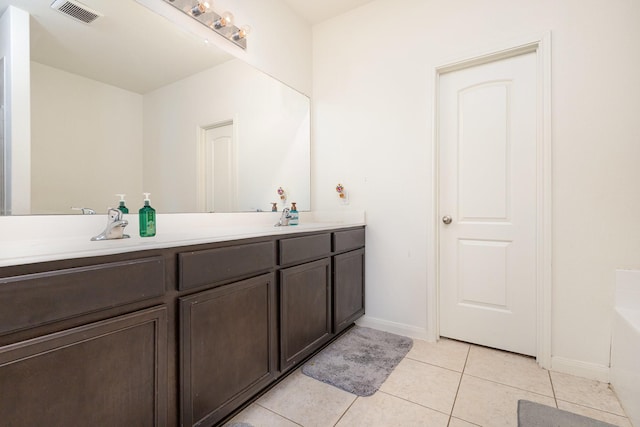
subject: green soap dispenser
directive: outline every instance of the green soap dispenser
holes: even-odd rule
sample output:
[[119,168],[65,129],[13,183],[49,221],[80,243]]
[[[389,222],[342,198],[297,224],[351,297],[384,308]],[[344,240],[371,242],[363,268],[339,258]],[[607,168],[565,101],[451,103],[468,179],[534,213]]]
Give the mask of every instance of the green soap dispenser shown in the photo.
[[139,211],[139,228],[141,237],[151,237],[156,235],[156,211],[150,205],[150,198],[149,200],[150,193],[143,193],[145,197],[144,201],[144,205]]
[[119,205],[117,209],[121,211],[123,214],[127,214],[129,213],[129,209],[125,206],[125,201],[124,196],[125,198],[126,194],[116,194],[116,196],[120,197]]

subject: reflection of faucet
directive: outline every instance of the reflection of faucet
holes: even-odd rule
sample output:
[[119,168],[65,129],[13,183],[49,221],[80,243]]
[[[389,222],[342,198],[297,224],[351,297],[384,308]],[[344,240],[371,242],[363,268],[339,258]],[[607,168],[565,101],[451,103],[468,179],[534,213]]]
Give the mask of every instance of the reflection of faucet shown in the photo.
[[282,214],[278,222],[274,225],[275,227],[282,226],[287,226],[289,225],[289,221],[291,217],[289,208],[284,208],[282,212]]
[[129,238],[130,236],[123,233],[124,229],[128,224],[128,221],[123,219],[123,215],[121,211],[116,209],[110,208],[108,210],[108,219],[107,225],[104,231],[100,234],[91,238],[91,241],[95,241],[111,239],[116,239]]
[[83,215],[88,214],[92,215],[95,214],[95,210],[94,210],[90,208],[85,208],[71,207],[72,210],[76,210],[81,211],[81,212]]

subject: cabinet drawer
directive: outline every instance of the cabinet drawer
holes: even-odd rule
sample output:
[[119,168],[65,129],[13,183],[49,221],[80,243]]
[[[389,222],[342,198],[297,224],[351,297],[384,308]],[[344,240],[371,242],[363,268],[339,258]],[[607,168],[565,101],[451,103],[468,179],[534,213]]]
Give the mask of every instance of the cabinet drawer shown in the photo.
[[30,328],[100,310],[127,304],[163,295],[165,291],[165,270],[163,258],[159,256],[127,261],[110,263],[4,278],[0,279],[0,333]]
[[361,248],[365,245],[365,232],[364,228],[359,229],[333,232],[333,239],[334,251],[338,252]]
[[179,290],[191,289],[224,281],[267,271],[273,268],[275,259],[275,253],[274,242],[257,243],[183,253],[179,254]]
[[279,264],[283,265],[320,258],[328,255],[331,251],[331,236],[328,232],[327,234],[314,235],[280,240]]

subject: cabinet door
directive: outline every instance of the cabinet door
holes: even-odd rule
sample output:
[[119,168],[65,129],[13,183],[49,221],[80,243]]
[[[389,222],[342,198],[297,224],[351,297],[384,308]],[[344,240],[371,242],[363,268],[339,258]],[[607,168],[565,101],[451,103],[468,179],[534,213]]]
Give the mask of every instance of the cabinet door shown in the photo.
[[330,259],[326,258],[313,262],[285,269],[280,271],[281,344],[281,371],[285,370],[313,352],[330,338],[331,330],[331,288]]
[[167,426],[167,316],[165,307],[158,307],[21,342],[0,348],[0,424],[10,426]]
[[334,296],[333,319],[334,333],[339,333],[364,314],[365,310],[364,267],[364,248],[359,250],[348,252],[334,257]]
[[265,386],[275,377],[277,366],[277,329],[275,283],[273,273],[219,287],[180,299],[181,403],[182,426],[203,425],[213,425]]

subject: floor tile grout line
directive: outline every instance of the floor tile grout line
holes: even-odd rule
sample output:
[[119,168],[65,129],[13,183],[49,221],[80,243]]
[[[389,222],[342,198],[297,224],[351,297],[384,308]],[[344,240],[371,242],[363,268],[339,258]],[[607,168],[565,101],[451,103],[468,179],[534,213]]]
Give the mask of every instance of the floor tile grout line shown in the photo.
[[451,416],[450,419],[452,420],[453,418],[457,419],[474,426],[481,427],[482,427],[482,425],[475,422],[469,421],[465,419],[459,417],[455,417]]
[[439,368],[447,370],[453,372],[458,373],[462,373],[462,371],[446,367],[432,363],[417,359],[411,357],[405,356],[405,358],[413,361]]
[[[523,391],[545,397],[550,398],[554,398],[554,400],[556,400],[554,396],[549,396],[551,395],[544,394],[524,388],[516,386],[502,382],[475,375],[469,374],[467,373],[468,376],[500,385],[512,388],[518,390]],[[553,389],[552,392],[553,394]]]
[[300,424],[297,422],[273,410],[260,404],[257,402],[255,402],[256,405],[274,414],[291,422],[301,427],[304,427],[304,425]]
[[429,410],[437,412],[444,415],[448,416],[449,414],[438,409],[413,401],[410,400],[406,398],[385,391],[379,390],[375,393],[381,393],[404,401],[408,403],[416,405]]
[[547,371],[549,378],[553,395],[553,396],[555,403],[557,409],[558,407],[558,400],[556,395],[555,388],[553,382],[553,380],[551,374],[551,370]]
[[342,419],[355,403],[360,397],[361,396],[356,395],[356,397],[351,403],[348,407],[341,415],[334,425],[333,425],[334,427],[338,425]]
[[471,348],[470,345],[467,349],[467,353],[465,359],[462,370],[462,372],[460,372],[460,377],[456,391],[451,408],[451,411],[449,415],[449,419],[447,423],[447,427],[448,427],[451,422],[453,412],[457,400],[465,370],[466,370],[466,365],[467,365],[470,353]]

